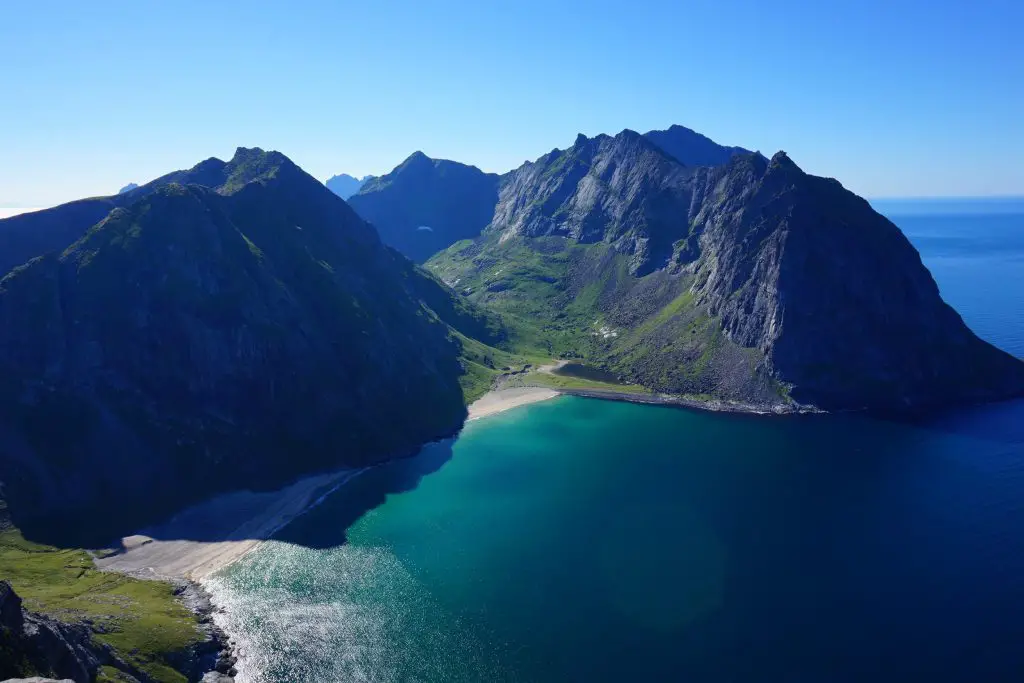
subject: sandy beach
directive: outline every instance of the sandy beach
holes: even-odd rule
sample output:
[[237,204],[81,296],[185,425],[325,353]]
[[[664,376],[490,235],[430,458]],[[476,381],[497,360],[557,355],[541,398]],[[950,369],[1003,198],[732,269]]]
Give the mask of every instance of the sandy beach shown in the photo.
[[[303,478],[279,491],[263,492],[240,491],[222,495],[184,510],[167,523],[123,538],[119,552],[95,560],[99,568],[155,578],[200,580],[239,559],[324,497],[364,470],[346,470]],[[515,387],[490,392],[469,406],[469,420],[477,419],[531,403],[557,397],[561,392],[541,387]]]
[[269,492],[241,491],[223,495],[184,510],[169,522],[139,534],[123,538],[121,552],[95,561],[99,568],[155,578],[179,578],[199,580],[237,560],[327,495],[364,470],[347,470],[306,477],[281,490]]
[[501,389],[489,392],[468,407],[469,415],[468,419],[472,420],[502,412],[517,407],[540,401],[547,400],[558,396],[561,392],[552,389],[540,387],[516,387],[514,388]]

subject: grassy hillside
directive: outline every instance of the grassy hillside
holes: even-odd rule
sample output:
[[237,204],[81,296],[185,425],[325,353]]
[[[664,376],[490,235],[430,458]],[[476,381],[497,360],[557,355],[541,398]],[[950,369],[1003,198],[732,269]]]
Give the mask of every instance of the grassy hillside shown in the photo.
[[[97,571],[88,552],[78,549],[61,549],[28,541],[6,519],[6,505],[0,500],[0,576],[9,581],[24,602],[26,609],[56,618],[64,622],[89,624],[95,641],[111,646],[120,657],[138,668],[154,680],[169,683],[182,683],[187,679],[170,665],[187,648],[203,640],[196,615],[175,599],[173,586],[163,582],[138,580],[121,574]],[[97,680],[116,680],[117,670],[106,666]]]
[[[495,234],[486,234],[476,241],[462,241],[429,260],[426,267],[472,303],[501,315],[509,332],[508,351],[550,358],[575,358],[612,372],[639,388],[678,395],[738,398],[737,386],[767,402],[785,401],[785,387],[766,380],[756,369],[761,358],[755,350],[738,347],[724,336],[719,320],[695,305],[692,275],[661,270],[638,278],[630,273],[628,258],[604,243],[586,244],[565,237],[515,237],[501,242]],[[549,385],[571,380],[550,375],[536,377],[536,383]]]

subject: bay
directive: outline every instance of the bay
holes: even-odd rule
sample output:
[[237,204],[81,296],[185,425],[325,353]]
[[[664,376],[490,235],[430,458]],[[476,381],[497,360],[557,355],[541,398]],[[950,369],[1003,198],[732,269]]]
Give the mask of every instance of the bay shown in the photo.
[[[1024,405],[1021,401],[974,408],[913,425],[856,416],[754,417],[564,397],[469,423],[457,439],[428,446],[417,457],[372,469],[209,582],[224,612],[218,618],[238,642],[240,681],[596,681],[655,680],[719,681],[1016,680],[1024,676]],[[946,298],[979,334],[1012,353],[1024,356],[1024,214],[955,205],[889,213],[921,252]]]

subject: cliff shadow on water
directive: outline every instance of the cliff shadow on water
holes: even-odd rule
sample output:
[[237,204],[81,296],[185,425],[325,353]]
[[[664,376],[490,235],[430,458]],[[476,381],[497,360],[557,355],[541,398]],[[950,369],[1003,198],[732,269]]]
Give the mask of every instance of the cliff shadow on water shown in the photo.
[[317,505],[315,513],[299,517],[275,534],[273,539],[310,548],[329,548],[347,543],[347,532],[360,518],[385,503],[389,496],[414,491],[425,477],[438,471],[452,458],[454,438],[429,444],[413,457],[398,459],[367,469]]
[[[282,541],[318,548],[334,547],[345,542],[345,532],[355,521],[385,501],[389,495],[414,490],[425,476],[437,471],[451,458],[454,439],[450,438],[424,445],[415,453],[360,470],[343,470],[309,475],[272,490],[236,490],[217,495],[203,502],[168,512],[158,518],[164,520],[148,526],[139,526],[136,515],[112,515],[107,511],[83,511],[77,522],[32,520],[21,528],[26,538],[35,542],[65,548],[120,548],[122,538],[139,534],[160,541],[180,540],[211,543],[225,541],[263,540],[269,536]],[[313,530],[304,522],[303,511],[320,506],[328,507],[332,522],[331,528]]]

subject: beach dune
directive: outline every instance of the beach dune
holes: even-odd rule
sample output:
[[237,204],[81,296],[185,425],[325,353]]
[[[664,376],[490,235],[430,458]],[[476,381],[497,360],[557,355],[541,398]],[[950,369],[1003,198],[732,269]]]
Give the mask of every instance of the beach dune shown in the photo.
[[517,407],[531,403],[551,399],[561,394],[557,391],[552,389],[540,387],[515,387],[513,388],[501,389],[489,392],[468,407],[469,414],[468,419],[472,420],[502,412]]

